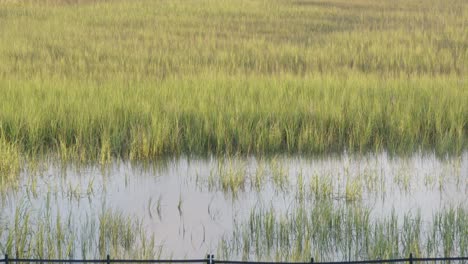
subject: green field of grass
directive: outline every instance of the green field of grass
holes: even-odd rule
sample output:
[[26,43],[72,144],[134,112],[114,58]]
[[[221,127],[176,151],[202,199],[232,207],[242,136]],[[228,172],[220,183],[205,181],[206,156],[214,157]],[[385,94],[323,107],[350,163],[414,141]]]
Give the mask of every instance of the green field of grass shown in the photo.
[[[423,149],[443,153],[459,153],[468,147],[468,90],[466,62],[468,58],[467,4],[462,0],[399,1],[283,0],[117,1],[50,0],[46,1],[0,1],[0,151],[30,156],[46,153],[58,153],[63,160],[98,160],[104,163],[116,156],[133,159],[153,159],[162,155],[238,153],[255,154],[286,153],[314,153],[385,150],[403,152]],[[17,169],[1,165],[8,173]]]

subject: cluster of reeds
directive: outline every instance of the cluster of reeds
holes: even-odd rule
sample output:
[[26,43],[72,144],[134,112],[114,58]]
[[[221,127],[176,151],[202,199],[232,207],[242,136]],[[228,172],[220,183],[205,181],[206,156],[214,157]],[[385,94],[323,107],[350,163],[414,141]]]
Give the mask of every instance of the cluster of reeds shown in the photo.
[[84,220],[71,211],[63,215],[58,208],[54,209],[49,200],[44,206],[37,211],[27,202],[19,203],[10,216],[6,210],[0,221],[0,253],[17,258],[61,259],[92,258],[103,258],[108,254],[118,258],[153,259],[161,255],[162,248],[155,244],[155,237],[148,234],[141,222],[136,218],[125,216],[120,212],[107,208],[103,208],[96,218],[92,215],[88,215]]
[[[295,165],[294,169],[283,159],[277,156],[257,159],[247,159],[236,157],[226,157],[217,161],[216,165],[212,167],[208,176],[201,179],[197,178],[198,183],[203,185],[207,184],[210,191],[221,191],[227,194],[232,194],[235,199],[239,192],[253,192],[261,193],[271,189],[277,192],[294,192],[298,200],[314,201],[318,202],[331,200],[342,201],[349,203],[359,203],[366,200],[373,199],[384,200],[392,192],[404,193],[410,195],[416,190],[423,188],[429,191],[438,189],[442,192],[449,186],[453,186],[459,191],[467,187],[468,183],[461,167],[460,158],[456,157],[447,161],[440,160],[436,163],[439,168],[426,173],[424,177],[418,176],[418,169],[416,164],[411,165],[407,159],[396,159],[394,164],[388,166],[388,172],[378,164],[372,164],[377,161],[361,161],[355,160],[349,161],[345,158],[328,169],[324,168],[318,169],[309,166]],[[361,168],[350,169],[348,163],[359,163]]]
[[18,183],[18,177],[20,169],[21,160],[20,159],[20,153],[18,148],[16,145],[9,142],[3,138],[0,133],[0,189],[3,189],[14,186]]
[[237,227],[231,236],[227,236],[222,242],[218,252],[221,258],[228,258],[232,255],[241,256],[245,259],[309,261],[311,257],[319,261],[349,260],[362,259],[386,259],[406,256],[412,253],[416,256],[451,256],[466,255],[468,250],[466,233],[468,229],[466,218],[468,214],[465,207],[447,208],[437,213],[426,222],[422,221],[421,216],[417,213],[407,213],[401,218],[393,211],[388,217],[379,217],[371,216],[371,210],[359,205],[345,206],[328,201],[309,206],[299,205],[292,208],[289,212],[279,213],[273,208],[253,208],[248,220]]

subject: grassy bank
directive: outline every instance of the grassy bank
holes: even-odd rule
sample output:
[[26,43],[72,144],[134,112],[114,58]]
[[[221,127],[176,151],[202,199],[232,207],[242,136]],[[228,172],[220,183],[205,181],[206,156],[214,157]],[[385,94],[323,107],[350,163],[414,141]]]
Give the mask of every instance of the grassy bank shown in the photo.
[[0,131],[2,140],[14,145],[25,155],[55,151],[65,160],[71,159],[108,161],[113,155],[134,159],[151,159],[162,155],[186,153],[319,153],[348,150],[357,151],[388,149],[392,151],[413,151],[420,148],[446,152],[459,152],[467,148],[468,122],[468,86],[465,79],[467,55],[466,4],[459,0],[426,2],[408,1],[289,1],[205,1],[197,2],[171,1],[55,1],[8,2],[0,4]]

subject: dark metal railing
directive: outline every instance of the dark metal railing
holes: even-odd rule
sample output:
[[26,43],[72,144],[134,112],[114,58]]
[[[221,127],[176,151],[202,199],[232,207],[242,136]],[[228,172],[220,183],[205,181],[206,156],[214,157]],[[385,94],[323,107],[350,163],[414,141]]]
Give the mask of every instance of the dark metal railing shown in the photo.
[[215,260],[214,255],[209,254],[205,259],[155,259],[149,260],[139,259],[111,259],[109,254],[106,259],[41,259],[19,258],[10,258],[6,253],[4,259],[0,259],[0,263],[10,264],[11,263],[87,263],[103,263],[107,264],[116,263],[190,263],[217,264],[365,264],[388,263],[404,263],[413,264],[416,262],[435,262],[442,261],[446,262],[455,261],[468,261],[468,257],[457,257],[435,258],[414,258],[412,254],[407,258],[391,259],[362,260],[364,261],[343,261],[321,262],[315,262],[313,257],[309,262],[290,262],[260,261],[242,261],[220,260]]

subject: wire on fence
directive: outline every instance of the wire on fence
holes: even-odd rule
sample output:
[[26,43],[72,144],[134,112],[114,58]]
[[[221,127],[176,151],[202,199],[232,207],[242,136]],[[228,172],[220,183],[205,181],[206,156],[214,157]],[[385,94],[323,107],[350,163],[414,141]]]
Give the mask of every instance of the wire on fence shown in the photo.
[[116,263],[189,263],[220,264],[367,264],[390,263],[403,263],[414,264],[415,262],[442,261],[468,261],[468,257],[429,258],[414,258],[412,253],[409,258],[391,259],[381,259],[357,261],[343,261],[321,262],[315,262],[313,257],[310,262],[277,262],[269,261],[271,262],[259,261],[242,261],[220,260],[215,260],[214,255],[209,253],[205,259],[168,259],[164,260],[160,259],[151,259],[147,260],[141,259],[111,259],[110,255],[107,255],[106,259],[39,259],[17,258],[10,258],[6,253],[4,259],[0,259],[0,263],[5,263],[5,264],[26,262],[33,263],[105,263],[107,264]]

